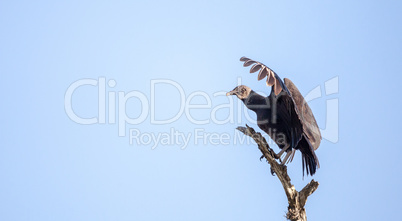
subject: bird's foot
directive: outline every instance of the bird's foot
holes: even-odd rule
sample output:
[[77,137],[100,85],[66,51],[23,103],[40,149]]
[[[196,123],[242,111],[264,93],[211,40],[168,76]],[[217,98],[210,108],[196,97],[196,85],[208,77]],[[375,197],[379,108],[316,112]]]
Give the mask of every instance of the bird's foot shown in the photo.
[[263,154],[260,158],[260,161],[263,161],[261,160],[265,157],[264,156]]
[[278,160],[279,160],[279,161],[282,165],[283,163],[281,159],[281,156],[277,154],[273,151],[271,151],[271,153],[272,157]]
[[272,168],[271,166],[270,171],[271,169],[271,175],[274,176],[275,176],[275,172]]
[[287,167],[284,162],[281,162],[280,165],[282,168],[282,170],[286,170],[286,166]]

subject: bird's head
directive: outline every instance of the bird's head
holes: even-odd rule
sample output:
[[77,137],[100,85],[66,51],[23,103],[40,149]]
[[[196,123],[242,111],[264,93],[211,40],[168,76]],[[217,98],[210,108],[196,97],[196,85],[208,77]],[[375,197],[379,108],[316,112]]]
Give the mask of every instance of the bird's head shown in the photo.
[[244,99],[248,98],[251,92],[251,89],[248,87],[244,85],[241,85],[236,87],[231,91],[226,93],[226,96],[232,95],[236,95],[239,99]]

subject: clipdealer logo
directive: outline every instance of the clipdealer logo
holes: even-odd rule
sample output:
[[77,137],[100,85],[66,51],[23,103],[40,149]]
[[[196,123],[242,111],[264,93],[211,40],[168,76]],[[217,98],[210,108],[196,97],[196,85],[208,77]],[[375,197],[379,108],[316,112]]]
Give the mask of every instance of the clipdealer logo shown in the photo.
[[[66,90],[64,101],[64,106],[67,116],[75,123],[84,125],[99,124],[117,124],[119,137],[126,137],[127,125],[138,125],[149,119],[151,125],[168,125],[174,123],[184,115],[191,124],[199,126],[190,133],[184,133],[171,127],[170,131],[158,133],[141,131],[137,128],[129,128],[129,143],[140,145],[149,146],[153,149],[160,145],[179,145],[182,150],[191,143],[197,144],[201,143],[205,144],[222,145],[228,145],[231,141],[235,143],[254,143],[253,139],[243,139],[236,131],[234,137],[227,133],[210,133],[200,126],[211,123],[220,125],[229,123],[241,125],[245,123],[241,121],[245,119],[248,123],[257,124],[255,116],[250,116],[245,107],[241,102],[234,102],[233,96],[227,97],[225,91],[219,91],[210,95],[203,91],[194,91],[187,95],[181,85],[177,82],[170,79],[154,79],[150,81],[150,93],[149,97],[144,93],[138,90],[134,90],[127,92],[113,90],[117,83],[114,79],[107,80],[104,76],[97,79],[89,79],[91,78],[80,79],[72,83]],[[338,121],[339,123],[339,103],[338,98],[330,95],[338,94],[339,88],[339,80],[337,76],[326,81],[324,89],[326,101],[326,116],[325,129],[321,129],[322,138],[334,143],[338,142],[339,133]],[[174,88],[179,92],[179,96],[174,99],[180,99],[180,105],[179,110],[175,115],[163,120],[157,120],[155,106],[156,96],[156,87],[163,84]],[[98,113],[93,113],[93,117],[85,118],[80,116],[74,111],[72,98],[75,91],[81,87],[91,87],[97,89]],[[137,99],[141,104],[141,110],[139,116],[132,118],[127,114],[127,101]],[[304,96],[307,102],[323,97],[322,88],[320,84]],[[190,110],[194,109],[204,109],[210,111],[209,118],[201,120],[196,119],[192,116]],[[229,102],[217,105],[212,105],[212,100],[220,96],[226,97]],[[217,112],[224,109],[229,113],[225,119],[218,119]],[[201,97],[206,101],[202,104],[194,104],[190,101],[197,97]],[[257,92],[267,97],[266,92]],[[241,78],[238,78],[238,85],[241,85]],[[235,109],[238,114],[235,116]]]

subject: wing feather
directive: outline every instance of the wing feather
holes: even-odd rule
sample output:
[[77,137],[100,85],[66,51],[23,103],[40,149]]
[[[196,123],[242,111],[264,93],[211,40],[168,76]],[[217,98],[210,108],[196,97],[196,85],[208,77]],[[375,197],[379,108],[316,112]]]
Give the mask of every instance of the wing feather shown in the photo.
[[268,72],[268,70],[264,67],[262,67],[258,75],[258,79],[259,81],[263,79],[267,76]]
[[295,108],[298,115],[303,125],[303,131],[307,136],[310,142],[314,149],[315,151],[319,146],[322,138],[321,135],[320,131],[315,118],[308,104],[303,97],[298,89],[290,79],[284,78],[285,83],[293,100],[296,106]]
[[[241,56],[240,61],[244,62],[243,66],[246,67],[251,65],[254,64],[250,69],[250,73],[253,73],[261,69],[262,69],[259,74],[258,76],[258,80],[264,79],[266,75],[267,77],[266,84],[269,86],[274,86],[274,91],[275,95],[277,95],[283,90],[284,90],[289,93],[285,85],[277,74],[271,69],[267,66],[260,62],[251,59],[246,57],[242,57]],[[261,74],[262,71],[266,72],[265,76]]]

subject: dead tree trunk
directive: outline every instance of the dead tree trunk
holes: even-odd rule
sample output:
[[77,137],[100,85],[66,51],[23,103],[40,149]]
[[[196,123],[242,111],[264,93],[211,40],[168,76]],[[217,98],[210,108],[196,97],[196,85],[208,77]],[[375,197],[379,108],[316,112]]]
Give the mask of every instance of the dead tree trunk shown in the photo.
[[297,191],[293,185],[291,184],[291,180],[287,172],[287,167],[280,164],[275,159],[273,150],[269,146],[264,137],[259,133],[255,132],[255,130],[247,125],[244,127],[238,127],[237,129],[246,135],[251,137],[255,140],[258,145],[258,147],[270,165],[271,167],[271,174],[275,173],[282,184],[286,194],[288,201],[288,211],[286,215],[286,218],[292,221],[306,221],[307,219],[306,212],[304,207],[306,203],[308,197],[317,189],[319,184],[317,181],[311,180],[301,191]]

